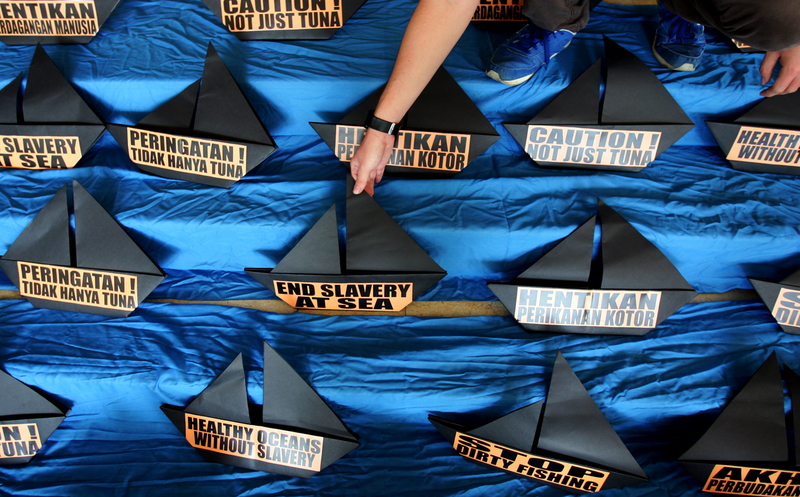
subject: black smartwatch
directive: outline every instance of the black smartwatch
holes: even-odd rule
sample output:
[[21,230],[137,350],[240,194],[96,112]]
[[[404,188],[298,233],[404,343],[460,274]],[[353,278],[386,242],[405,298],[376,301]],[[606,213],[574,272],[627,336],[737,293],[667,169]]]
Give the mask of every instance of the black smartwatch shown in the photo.
[[386,133],[393,136],[397,136],[400,130],[400,124],[382,120],[374,115],[374,110],[370,110],[364,125],[367,128],[375,129],[375,130]]

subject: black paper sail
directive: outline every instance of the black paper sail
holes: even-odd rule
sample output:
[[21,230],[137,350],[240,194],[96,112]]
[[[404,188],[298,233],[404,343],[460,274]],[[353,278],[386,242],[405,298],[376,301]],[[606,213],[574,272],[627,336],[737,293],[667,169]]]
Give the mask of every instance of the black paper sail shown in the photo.
[[67,415],[69,410],[63,411],[33,389],[0,370],[0,394],[4,400],[0,404],[0,465],[11,465],[28,463],[38,452]]
[[658,79],[639,58],[605,37],[607,69],[605,92],[600,102],[601,63],[599,59],[532,119],[525,124],[504,123],[505,127],[537,165],[544,167],[639,172],[695,126]]
[[791,442],[794,446],[794,459],[790,460],[787,426],[785,420],[783,387],[777,355],[773,352],[743,388],[724,409],[699,441],[678,459],[681,464],[702,486],[705,492],[729,495],[800,495],[800,462],[798,458],[800,447],[800,408],[800,376],[784,365],[784,371],[791,399],[794,433]]
[[261,121],[213,46],[209,44],[202,78],[144,118],[134,127],[108,125],[110,132],[127,153],[130,160],[143,171],[167,178],[184,180],[207,185],[227,188],[264,161],[277,147]]
[[[644,335],[696,296],[696,292],[664,254],[615,211],[600,200],[597,214],[564,239],[510,283],[491,283],[487,285],[525,330],[537,332],[584,334]],[[599,216],[602,233],[600,254],[598,260],[592,261],[594,230]]]
[[563,356],[558,351],[546,400],[540,401],[512,412],[480,427],[473,429],[431,414],[429,420],[460,455],[469,461],[530,479],[567,492],[579,494],[595,492],[650,481],[592,399]]
[[85,44],[91,41],[117,5],[120,0],[66,0],[44,1],[12,0],[2,2],[0,9],[0,40],[7,45],[60,44]]
[[162,404],[162,410],[206,461],[283,475],[310,478],[359,446],[357,435],[350,431],[325,402],[291,367],[277,352],[264,341],[264,385],[262,406],[249,404],[242,354],[238,355],[220,376],[184,409]]
[[22,73],[0,91],[0,167],[34,170],[65,169],[74,167],[105,130],[103,122],[64,77],[41,46],[36,47],[31,63],[24,94],[20,99]]
[[67,186],[62,187],[28,225],[0,259],[0,268],[34,307],[71,311],[117,317],[124,317],[131,313],[167,275],[149,258],[124,230],[81,185],[73,181],[72,196],[74,207],[75,233],[71,233]]
[[779,283],[753,278],[748,278],[751,283],[784,332],[800,336],[800,269],[790,275]]
[[[447,177],[458,173],[499,139],[499,135],[491,124],[444,67],[440,67],[401,122],[402,127],[386,169],[386,173],[431,177]],[[375,109],[384,87],[381,87],[336,124],[320,123],[310,123],[325,142],[342,162],[349,163],[362,139],[365,131],[364,124],[370,112]]]
[[281,300],[298,309],[322,309],[360,312],[369,311],[400,311],[447,274],[368,194],[352,195],[353,179],[348,177],[348,191],[346,203],[346,253],[343,261],[340,253],[335,205],[331,207],[274,269],[244,269],[248,274],[275,293]]
[[242,40],[325,40],[331,38],[366,0],[203,0],[204,4],[221,20],[226,29]]
[[741,171],[800,175],[800,104],[800,95],[794,93],[766,98],[740,117],[731,123],[717,122],[706,122],[709,128],[733,168]]

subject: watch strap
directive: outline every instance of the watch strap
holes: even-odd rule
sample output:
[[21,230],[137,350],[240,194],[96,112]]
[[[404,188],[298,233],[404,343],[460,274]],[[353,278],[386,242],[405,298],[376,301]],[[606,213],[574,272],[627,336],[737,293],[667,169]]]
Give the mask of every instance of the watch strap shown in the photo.
[[386,133],[396,137],[400,130],[400,124],[384,120],[379,118],[374,115],[374,111],[371,110],[368,115],[364,125],[367,128],[375,129],[375,130]]

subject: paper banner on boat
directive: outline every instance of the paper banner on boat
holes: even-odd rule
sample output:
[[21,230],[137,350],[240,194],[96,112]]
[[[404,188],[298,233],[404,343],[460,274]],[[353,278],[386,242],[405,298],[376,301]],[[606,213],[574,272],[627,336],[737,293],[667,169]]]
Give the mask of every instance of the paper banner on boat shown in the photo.
[[779,283],[753,278],[748,279],[784,332],[800,336],[800,269],[787,277]]
[[481,0],[478,4],[471,20],[470,24],[481,29],[499,31],[516,31],[524,26],[528,23],[528,19],[522,14],[522,9],[524,4],[524,0]]
[[358,439],[324,401],[292,368],[277,352],[264,341],[264,371],[263,406],[255,406],[248,403],[247,388],[242,354],[238,355],[222,374],[184,409],[162,404],[161,409],[205,460],[243,468],[296,477],[310,478],[359,446]]
[[13,465],[27,463],[33,458],[64,419],[70,410],[59,408],[33,389],[4,372],[0,370],[0,393],[4,401],[0,404],[0,444],[2,448],[0,452],[0,465]]
[[[790,394],[794,435],[790,440],[784,409],[784,391],[777,355],[773,352],[736,396],[729,403],[702,437],[678,459],[681,464],[702,486],[705,492],[724,495],[791,495],[800,494],[800,462],[797,458],[800,436],[797,430],[800,422],[800,376],[784,365],[784,372]],[[793,444],[795,457],[790,459],[789,443]]]
[[274,269],[246,268],[246,272],[291,306],[300,309],[319,309],[361,312],[386,311],[400,311],[444,277],[446,273],[381,207],[372,197],[366,194],[353,195],[353,179],[348,176],[348,191],[346,203],[346,250],[344,260],[340,253],[335,205],[331,207]]
[[[386,173],[428,177],[449,177],[461,171],[499,139],[499,135],[483,114],[445,69],[441,66],[401,122],[401,128],[386,169]],[[364,124],[370,111],[376,107],[382,91],[381,87],[346,116],[337,124],[311,123],[315,130],[341,161],[349,164],[365,132]]]
[[694,127],[693,123],[650,69],[637,57],[609,39],[605,38],[607,69],[605,92],[600,102],[601,63],[599,59],[532,119],[524,124],[503,123],[505,127],[537,165],[544,167],[639,172]]
[[800,119],[797,114],[800,109],[800,95],[794,93],[766,98],[733,122],[706,122],[709,128],[733,169],[752,172],[800,175]]
[[166,276],[159,266],[149,258],[124,230],[81,185],[73,181],[72,195],[75,227],[74,236],[70,229],[70,217],[67,186],[62,187],[22,232],[0,259],[0,267],[28,301],[36,307],[117,317],[125,317],[133,311]]
[[142,171],[167,178],[189,181],[206,185],[227,188],[264,161],[277,147],[261,121],[213,46],[209,44],[202,78],[144,118],[135,126],[108,125],[109,131],[126,152],[130,160]]
[[[508,31],[513,32],[518,30],[527,24],[530,20],[522,13],[525,0],[480,0],[471,20],[470,24],[484,30],[501,31]],[[592,9],[600,3],[600,0],[591,0],[589,9]]]
[[438,416],[430,415],[429,420],[461,456],[471,462],[522,477],[571,493],[590,493],[650,481],[592,399],[560,352],[556,358],[547,398],[512,412],[480,427],[472,429]]
[[30,65],[24,95],[21,90],[22,74],[18,75],[12,82],[0,90],[0,168],[17,168],[29,170],[67,169],[75,166],[105,130],[103,122],[67,81],[41,46],[37,46]]
[[[583,334],[644,335],[696,296],[696,292],[664,254],[615,211],[600,200],[597,214],[587,221],[538,260],[510,283],[489,283],[489,287],[525,330],[539,332]],[[601,250],[597,260],[592,260],[595,226],[599,216],[601,227]]]
[[324,40],[331,38],[350,18],[366,0],[203,0],[204,4],[220,19],[227,30],[235,35],[241,40]]
[[91,41],[119,2],[119,0],[66,0],[44,1],[11,0],[0,3],[0,40],[7,45],[62,44],[85,44]]

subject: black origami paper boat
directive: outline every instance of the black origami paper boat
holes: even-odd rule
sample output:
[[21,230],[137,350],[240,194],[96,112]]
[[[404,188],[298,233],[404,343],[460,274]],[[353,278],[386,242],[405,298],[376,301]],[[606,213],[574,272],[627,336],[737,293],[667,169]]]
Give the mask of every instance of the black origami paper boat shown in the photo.
[[123,229],[81,185],[74,181],[72,190],[75,228],[74,236],[70,229],[70,214],[66,186],[62,187],[22,232],[0,259],[0,268],[20,290],[20,294],[36,307],[119,317],[125,317],[137,307],[141,302],[167,275],[151,260]]
[[351,432],[325,402],[291,367],[277,352],[264,341],[264,385],[262,406],[249,404],[242,354],[238,355],[219,377],[184,409],[162,404],[162,410],[206,461],[283,475],[310,478],[359,446],[357,435]]
[[30,66],[25,91],[20,104],[21,74],[0,91],[0,168],[43,169],[64,169],[74,167],[105,130],[103,122],[67,81],[41,46],[36,47]]
[[742,171],[800,175],[800,119],[797,114],[800,110],[800,95],[794,93],[766,98],[740,117],[731,123],[717,122],[706,122],[710,130],[734,169]]
[[241,40],[325,40],[331,38],[366,0],[204,0],[204,4],[221,20],[226,29],[234,34]]
[[0,393],[4,401],[0,404],[0,465],[25,464],[32,459],[68,414],[69,410],[63,411],[31,388],[0,370]]
[[748,279],[761,298],[770,310],[783,331],[796,335],[800,335],[800,269],[787,277],[779,283],[753,278]]
[[572,493],[590,493],[650,481],[592,399],[560,352],[556,358],[547,398],[512,412],[480,427],[473,429],[431,414],[429,420],[462,457],[472,462],[520,476]]
[[[386,173],[434,177],[447,177],[458,173],[499,139],[499,135],[491,124],[444,67],[440,67],[401,122],[402,128],[396,140],[394,150],[386,168]],[[342,162],[349,163],[365,132],[364,124],[371,110],[375,109],[384,87],[381,87],[336,124],[320,123],[310,123],[325,142]]]
[[348,191],[346,203],[346,254],[343,262],[340,254],[335,204],[331,207],[274,269],[244,269],[248,274],[275,293],[282,300],[295,308],[361,311],[400,311],[445,276],[446,272],[367,194],[352,195],[353,181],[348,175]]
[[[599,201],[598,213],[565,238],[509,284],[491,283],[487,285],[521,325],[528,331],[582,334],[644,335],[697,295],[694,290],[662,252],[644,237],[626,220],[603,202]],[[601,222],[602,235],[600,255],[596,261],[592,261],[594,231],[598,215]]]
[[777,355],[773,352],[743,388],[724,409],[699,441],[678,459],[681,465],[703,486],[703,490],[711,493],[745,495],[796,495],[800,493],[800,461],[798,455],[800,448],[800,376],[784,365],[784,371],[790,393],[794,431],[793,439],[795,459],[790,461],[788,441],[789,435],[785,420],[783,387]]
[[602,102],[600,98],[601,64],[600,58],[532,119],[525,124],[503,123],[508,131],[539,166],[549,167],[638,172],[646,166],[695,126],[658,79],[639,58],[605,37],[605,48],[607,64],[606,84]]
[[85,44],[90,42],[118,4],[120,0],[50,0],[42,2],[36,2],[20,0],[13,0],[9,2],[4,2],[3,20],[0,24],[0,41],[8,45],[59,44]]
[[144,118],[134,127],[108,125],[109,131],[128,154],[129,159],[143,171],[167,178],[184,180],[217,187],[229,187],[262,162],[277,148],[268,132],[213,46],[209,44],[202,78]]

